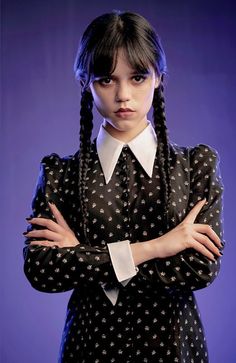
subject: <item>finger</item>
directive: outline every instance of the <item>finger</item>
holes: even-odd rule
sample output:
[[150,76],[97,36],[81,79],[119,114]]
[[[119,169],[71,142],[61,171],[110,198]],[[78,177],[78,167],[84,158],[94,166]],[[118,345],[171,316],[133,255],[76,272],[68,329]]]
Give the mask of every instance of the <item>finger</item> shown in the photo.
[[51,242],[51,241],[46,240],[44,241],[32,241],[31,240],[30,245],[36,245],[48,247],[59,247],[59,243],[55,242]]
[[216,246],[207,236],[200,233],[194,233],[194,235],[193,236],[196,241],[202,244],[211,252],[215,255],[220,256],[221,256],[221,254],[219,250]]
[[211,240],[213,242],[219,247],[217,248],[222,248],[223,246],[221,242],[221,240],[214,230],[212,229],[210,225],[204,224],[194,224],[194,227],[195,231],[206,234]]
[[47,239],[53,241],[60,240],[61,237],[60,234],[54,232],[47,229],[43,230],[34,230],[27,232],[29,233],[24,234],[25,237],[30,238],[42,238]]
[[214,254],[207,249],[204,245],[194,240],[193,240],[189,242],[189,247],[193,248],[194,249],[198,252],[200,253],[211,260],[215,262],[216,260]]
[[52,203],[48,202],[48,203],[55,218],[58,224],[64,228],[68,230],[70,230],[70,228],[64,218],[61,213],[58,209],[54,203]]
[[54,232],[61,233],[63,232],[63,228],[57,223],[54,221],[50,219],[38,217],[34,218],[33,218],[27,222],[31,223],[29,224],[35,224],[46,227],[50,230]]
[[191,210],[188,214],[183,221],[184,222],[191,223],[193,224],[197,216],[201,210],[202,208],[206,203],[206,199],[204,197],[204,199],[199,201]]

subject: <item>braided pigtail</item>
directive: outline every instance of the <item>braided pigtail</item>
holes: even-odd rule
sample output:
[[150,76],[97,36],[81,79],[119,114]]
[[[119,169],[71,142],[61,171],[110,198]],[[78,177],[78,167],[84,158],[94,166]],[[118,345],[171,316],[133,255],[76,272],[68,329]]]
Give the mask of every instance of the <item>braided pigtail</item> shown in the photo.
[[80,143],[79,166],[79,192],[81,204],[81,209],[83,221],[82,220],[83,225],[83,229],[85,241],[89,244],[87,233],[87,221],[88,217],[87,208],[87,202],[85,193],[86,191],[86,178],[91,149],[91,137],[93,126],[93,115],[92,111],[93,105],[93,101],[92,94],[86,90],[82,92],[81,98],[80,119]]
[[166,125],[165,109],[164,88],[162,81],[158,87],[159,88],[155,89],[153,101],[153,118],[154,126],[158,141],[158,151],[160,166],[160,170],[163,183],[163,187],[164,191],[163,195],[164,215],[166,223],[166,229],[169,230],[169,221],[168,214],[170,202],[171,187],[170,180],[170,161],[169,159],[170,155],[168,136],[168,131]]

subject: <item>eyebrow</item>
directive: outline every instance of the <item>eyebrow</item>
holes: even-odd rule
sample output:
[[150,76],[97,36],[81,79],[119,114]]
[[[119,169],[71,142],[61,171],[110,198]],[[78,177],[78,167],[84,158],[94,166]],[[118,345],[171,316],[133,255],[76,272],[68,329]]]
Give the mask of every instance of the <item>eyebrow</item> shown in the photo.
[[[136,75],[147,75],[151,74],[151,70],[147,70],[143,71],[133,70],[135,71],[132,71],[129,73],[131,76]],[[115,77],[117,76],[113,73],[115,72],[111,73],[110,73],[98,76],[96,77],[109,77],[113,76]]]
[[151,71],[150,70],[146,70],[142,71],[135,70],[130,73],[131,75],[138,74],[147,75],[151,73]]
[[[130,72],[130,76],[139,75],[147,76],[151,74],[151,70],[137,71],[139,70],[134,70]],[[114,72],[112,73],[102,74],[98,75],[94,75],[93,78],[94,79],[110,77],[118,78],[117,77],[114,73]]]

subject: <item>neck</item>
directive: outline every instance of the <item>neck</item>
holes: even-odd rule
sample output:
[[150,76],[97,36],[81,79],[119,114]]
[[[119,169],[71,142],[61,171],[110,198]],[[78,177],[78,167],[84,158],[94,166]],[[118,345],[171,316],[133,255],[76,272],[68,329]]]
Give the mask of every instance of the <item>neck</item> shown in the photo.
[[147,120],[133,129],[127,130],[119,130],[113,127],[110,123],[105,120],[104,119],[103,126],[108,133],[113,137],[125,143],[127,143],[129,142],[137,136],[148,126],[148,122]]

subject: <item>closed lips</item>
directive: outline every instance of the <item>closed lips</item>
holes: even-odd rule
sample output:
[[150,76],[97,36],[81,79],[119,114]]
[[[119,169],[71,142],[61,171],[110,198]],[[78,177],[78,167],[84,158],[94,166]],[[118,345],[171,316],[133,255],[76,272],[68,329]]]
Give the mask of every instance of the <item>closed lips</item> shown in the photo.
[[116,111],[116,113],[119,112],[134,112],[134,110],[127,108],[120,108],[120,109]]

